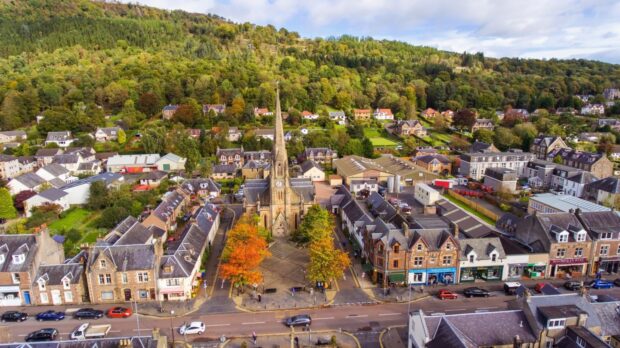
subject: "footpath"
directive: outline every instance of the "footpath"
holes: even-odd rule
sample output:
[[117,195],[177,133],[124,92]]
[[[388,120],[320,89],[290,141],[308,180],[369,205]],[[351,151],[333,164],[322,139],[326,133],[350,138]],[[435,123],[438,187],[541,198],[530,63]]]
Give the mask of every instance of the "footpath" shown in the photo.
[[321,346],[322,347],[355,348],[361,347],[358,341],[353,335],[343,332],[326,330],[324,331],[305,331],[293,332],[285,334],[259,335],[255,344],[252,337],[240,337],[232,338],[220,346],[223,348],[266,347],[287,347],[296,348]]

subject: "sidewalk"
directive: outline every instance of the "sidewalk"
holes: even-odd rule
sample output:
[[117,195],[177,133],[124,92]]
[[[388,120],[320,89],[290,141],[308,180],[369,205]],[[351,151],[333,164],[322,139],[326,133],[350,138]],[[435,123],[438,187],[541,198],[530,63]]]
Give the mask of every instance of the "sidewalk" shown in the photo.
[[260,311],[284,309],[306,308],[324,306],[329,304],[330,300],[327,291],[323,293],[316,291],[312,292],[304,291],[293,293],[287,290],[280,290],[273,294],[261,294],[261,302],[259,302],[256,296],[255,297],[251,291],[246,291],[246,293],[234,298],[235,302],[238,302],[241,307],[254,311]]
[[407,338],[408,334],[406,326],[400,326],[398,327],[389,327],[383,331],[380,335],[380,346],[387,348],[405,348],[407,345]]
[[[285,334],[259,335],[255,346],[252,340],[251,336],[234,338],[221,345],[221,347],[233,348],[250,347],[289,347],[293,348],[300,347],[316,347],[318,343],[322,343],[321,347],[355,348],[360,346],[358,341],[353,335],[336,331],[331,331],[303,332],[299,331]],[[295,344],[295,338],[297,338],[298,345]],[[336,344],[328,344],[334,342]]]

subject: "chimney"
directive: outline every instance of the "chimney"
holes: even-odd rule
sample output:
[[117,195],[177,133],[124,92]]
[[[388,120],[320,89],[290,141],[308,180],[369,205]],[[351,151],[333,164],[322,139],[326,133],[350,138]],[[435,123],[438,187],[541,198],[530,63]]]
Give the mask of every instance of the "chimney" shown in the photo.
[[453,226],[453,234],[455,239],[459,239],[459,228],[457,223],[454,223]]
[[575,211],[575,215],[580,216],[582,212],[580,208],[576,208]]
[[407,223],[408,222],[403,222],[402,226],[403,232],[403,233],[408,241],[411,237],[411,231]]
[[529,288],[527,288],[524,290],[524,294],[526,302],[531,302],[531,292]]
[[578,321],[577,325],[582,327],[585,326],[587,321],[588,315],[586,312],[581,312],[578,317]]
[[581,297],[586,298],[588,293],[588,291],[582,280],[580,287],[579,293]]
[[523,344],[523,340],[521,339],[519,335],[515,335],[513,339],[513,348],[521,348]]

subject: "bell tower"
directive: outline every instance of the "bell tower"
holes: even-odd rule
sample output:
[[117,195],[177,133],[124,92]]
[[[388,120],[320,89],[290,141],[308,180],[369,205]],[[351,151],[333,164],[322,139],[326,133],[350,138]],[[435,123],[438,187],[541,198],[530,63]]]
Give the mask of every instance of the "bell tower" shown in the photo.
[[289,234],[288,218],[290,214],[290,190],[288,163],[288,159],[284,137],[283,125],[279,94],[279,85],[276,92],[275,128],[274,141],[272,155],[272,166],[270,170],[271,210],[271,225],[273,236],[285,236]]

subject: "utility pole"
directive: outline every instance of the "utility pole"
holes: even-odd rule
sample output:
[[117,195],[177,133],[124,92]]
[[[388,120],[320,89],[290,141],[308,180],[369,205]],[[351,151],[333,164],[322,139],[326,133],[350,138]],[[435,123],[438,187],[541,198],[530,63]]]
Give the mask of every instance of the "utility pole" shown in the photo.
[[175,346],[175,339],[173,323],[174,310],[171,310],[170,313],[171,314],[170,321],[170,325],[172,341],[172,347],[174,348]]

